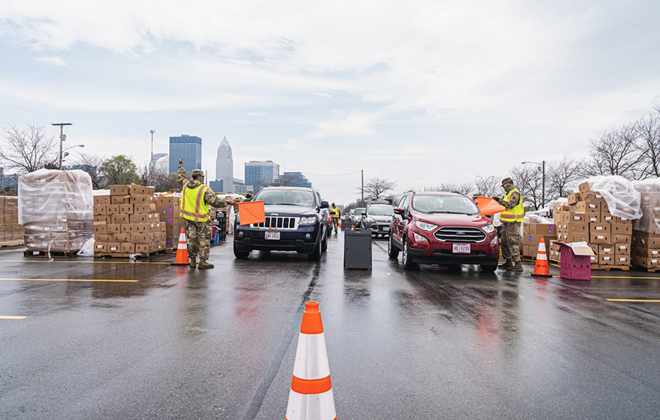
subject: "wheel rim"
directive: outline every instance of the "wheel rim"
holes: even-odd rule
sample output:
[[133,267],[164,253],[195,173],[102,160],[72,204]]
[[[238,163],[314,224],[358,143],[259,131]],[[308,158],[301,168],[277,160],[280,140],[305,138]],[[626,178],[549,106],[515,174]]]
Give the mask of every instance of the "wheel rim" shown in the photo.
[[404,241],[403,252],[403,262],[406,263],[407,263],[408,253],[408,244],[407,240]]

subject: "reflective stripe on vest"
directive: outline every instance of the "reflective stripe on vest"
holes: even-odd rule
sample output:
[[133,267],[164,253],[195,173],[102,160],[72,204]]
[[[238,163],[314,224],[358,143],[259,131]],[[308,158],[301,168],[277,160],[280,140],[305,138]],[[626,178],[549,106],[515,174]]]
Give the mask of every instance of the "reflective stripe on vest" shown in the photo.
[[210,187],[201,184],[199,187],[193,188],[189,188],[185,185],[182,193],[180,211],[181,216],[185,219],[198,222],[208,221],[210,219],[209,214],[210,207],[203,199],[205,191]]
[[513,188],[509,193],[507,193],[502,201],[509,202],[511,195],[515,192],[519,193],[520,198],[519,202],[514,208],[506,210],[500,214],[500,222],[516,222],[521,223],[524,219],[525,215],[524,208],[522,202],[522,196],[517,188]]

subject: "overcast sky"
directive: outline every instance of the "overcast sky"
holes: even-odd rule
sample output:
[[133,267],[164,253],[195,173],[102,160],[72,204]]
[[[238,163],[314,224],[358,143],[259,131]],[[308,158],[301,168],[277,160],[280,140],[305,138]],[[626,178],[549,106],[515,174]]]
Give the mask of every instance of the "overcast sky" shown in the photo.
[[302,171],[327,200],[347,204],[359,198],[360,170],[366,180],[376,177],[398,182],[394,192],[472,181],[478,176],[507,176],[510,169],[522,161],[553,161],[568,153],[577,158],[588,156],[589,141],[602,131],[631,122],[647,114],[660,99],[660,3],[656,0],[443,1],[433,0],[291,1],[150,0],[77,1],[0,0],[0,125],[42,124],[48,134],[60,135],[53,122],[72,122],[66,130],[69,145],[83,143],[85,152],[103,156],[127,154],[139,164],[146,164],[150,155],[150,130],[155,130],[154,152],[168,152],[169,137],[186,134],[203,138],[203,167],[214,180],[217,148],[225,135],[233,148],[235,176],[242,179],[246,160],[274,160],[283,171]]

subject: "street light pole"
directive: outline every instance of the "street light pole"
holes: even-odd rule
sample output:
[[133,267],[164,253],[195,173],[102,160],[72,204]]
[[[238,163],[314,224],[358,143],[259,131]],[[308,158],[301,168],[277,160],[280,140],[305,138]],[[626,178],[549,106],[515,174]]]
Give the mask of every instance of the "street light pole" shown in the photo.
[[154,170],[153,151],[153,136],[155,131],[154,130],[150,130],[151,136],[151,158],[150,177],[150,183],[152,187],[154,184],[154,179],[153,174]]
[[539,165],[542,169],[542,198],[541,207],[542,209],[545,203],[545,172],[546,162],[544,159],[541,163],[528,161],[524,161],[520,163],[525,164],[529,163]]
[[63,144],[64,139],[65,141],[65,136],[63,132],[63,127],[66,125],[72,125],[72,123],[52,123],[53,126],[60,126],[60,144],[59,165],[59,170],[62,170],[62,164]]

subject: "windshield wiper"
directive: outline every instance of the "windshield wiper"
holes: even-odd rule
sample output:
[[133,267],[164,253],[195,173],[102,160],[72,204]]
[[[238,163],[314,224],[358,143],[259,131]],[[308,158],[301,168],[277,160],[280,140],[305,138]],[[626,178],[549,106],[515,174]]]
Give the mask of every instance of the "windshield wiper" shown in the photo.
[[463,212],[447,211],[432,211],[428,213],[431,214],[468,214]]

